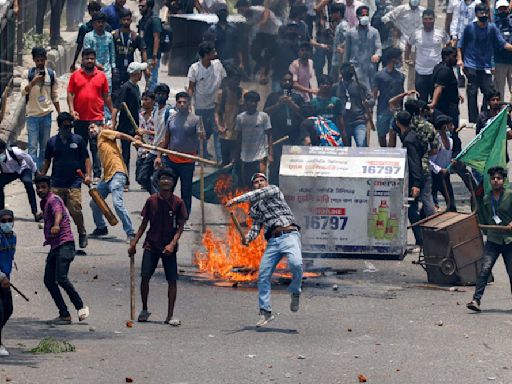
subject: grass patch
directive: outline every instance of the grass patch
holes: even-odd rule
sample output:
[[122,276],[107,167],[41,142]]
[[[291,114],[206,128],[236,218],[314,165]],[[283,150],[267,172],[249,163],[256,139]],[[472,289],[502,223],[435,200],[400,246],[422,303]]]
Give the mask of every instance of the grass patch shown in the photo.
[[68,342],[55,340],[53,337],[47,337],[42,339],[36,347],[27,351],[28,353],[39,354],[46,354],[51,353],[55,354],[69,352],[74,352],[76,349],[74,345]]

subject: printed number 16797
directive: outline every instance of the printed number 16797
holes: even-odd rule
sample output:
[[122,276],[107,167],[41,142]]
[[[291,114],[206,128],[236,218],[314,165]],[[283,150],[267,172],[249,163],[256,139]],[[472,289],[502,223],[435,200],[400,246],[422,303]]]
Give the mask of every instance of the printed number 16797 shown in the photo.
[[305,225],[306,229],[319,229],[326,230],[324,229],[337,230],[344,230],[348,220],[348,218],[344,216],[318,216],[304,216],[305,220]]
[[398,174],[401,168],[400,166],[370,166],[362,165],[362,170],[364,174]]

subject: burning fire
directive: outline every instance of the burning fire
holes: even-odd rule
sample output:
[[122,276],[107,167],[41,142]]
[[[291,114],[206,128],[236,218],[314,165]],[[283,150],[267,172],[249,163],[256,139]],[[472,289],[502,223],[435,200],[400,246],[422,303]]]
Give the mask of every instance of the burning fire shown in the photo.
[[[216,278],[233,281],[254,281],[257,277],[260,260],[265,250],[266,242],[261,234],[257,239],[252,242],[247,246],[241,245],[241,238],[233,222],[230,222],[227,232],[222,237],[216,236],[209,228],[203,236],[202,242],[205,248],[205,252],[198,251],[195,256],[195,263],[198,267],[200,271],[210,273]],[[231,175],[221,175],[215,183],[214,190],[222,204],[223,204],[236,195],[243,193],[243,191],[237,191],[234,196],[232,189],[233,181]],[[249,229],[251,225],[251,220],[248,214],[249,210],[249,203],[243,203],[231,208],[241,223],[246,221]]]
[[[247,246],[241,245],[241,238],[233,222],[230,222],[227,232],[221,237],[217,236],[209,228],[201,239],[206,252],[196,251],[195,262],[201,272],[206,272],[219,279],[240,282],[257,280],[260,261],[265,249],[266,242],[262,233],[252,242]],[[238,191],[233,195],[232,190],[232,177],[228,175],[221,175],[216,182],[214,190],[223,205],[233,197],[245,191]],[[230,208],[241,223],[246,222],[248,228],[253,224],[249,216],[249,203],[243,203]],[[274,275],[284,278],[291,278],[291,273],[278,271]],[[277,269],[282,270],[287,268],[287,264],[284,259],[278,264]],[[303,277],[318,277],[319,273],[305,272]]]

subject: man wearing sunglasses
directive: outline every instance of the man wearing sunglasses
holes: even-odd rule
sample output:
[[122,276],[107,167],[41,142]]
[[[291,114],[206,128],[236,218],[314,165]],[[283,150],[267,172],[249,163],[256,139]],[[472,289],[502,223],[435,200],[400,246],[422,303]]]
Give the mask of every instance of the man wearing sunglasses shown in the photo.
[[510,230],[487,230],[487,234],[481,271],[477,281],[472,301],[467,304],[467,308],[480,313],[480,303],[493,268],[500,254],[503,256],[504,262],[512,286],[512,192],[504,187],[504,183],[507,176],[507,171],[502,167],[492,167],[487,171],[490,177],[491,191],[485,195],[483,201],[478,210],[480,224],[499,226],[504,226]]

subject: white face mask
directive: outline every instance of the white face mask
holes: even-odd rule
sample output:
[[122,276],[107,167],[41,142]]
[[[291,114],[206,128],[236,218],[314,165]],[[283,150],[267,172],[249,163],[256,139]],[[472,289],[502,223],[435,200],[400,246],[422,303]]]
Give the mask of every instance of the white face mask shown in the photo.
[[5,153],[1,153],[0,156],[0,162],[4,162],[6,159],[6,155]]
[[0,230],[5,233],[11,233],[13,229],[13,222],[8,222],[6,223],[0,223]]
[[414,7],[418,7],[420,3],[420,0],[410,0],[410,6]]
[[369,25],[370,20],[368,16],[362,16],[359,20],[361,26],[365,26]]

